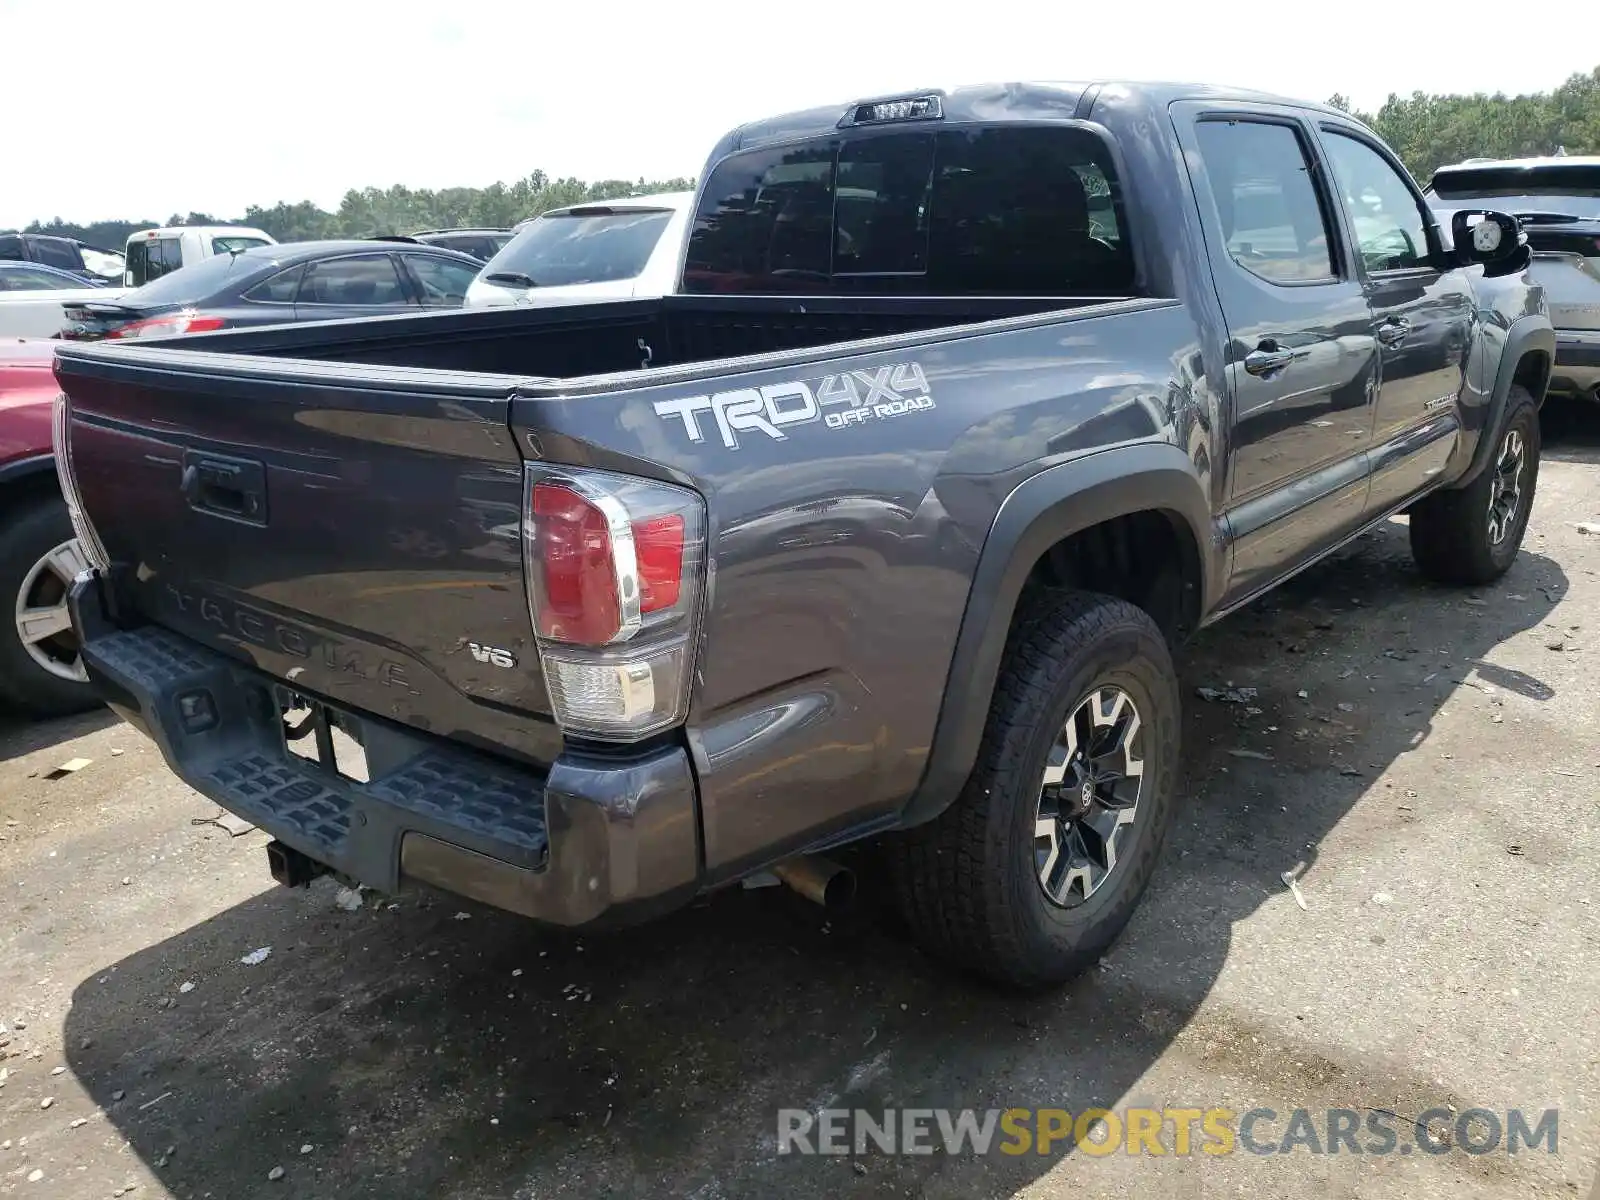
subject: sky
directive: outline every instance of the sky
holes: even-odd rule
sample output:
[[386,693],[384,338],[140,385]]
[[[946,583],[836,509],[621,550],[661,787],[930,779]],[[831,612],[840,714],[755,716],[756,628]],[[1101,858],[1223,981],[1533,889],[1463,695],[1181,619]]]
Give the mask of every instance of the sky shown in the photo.
[[[332,210],[349,188],[479,186],[542,171],[584,179],[695,176],[717,137],[741,122],[800,108],[908,89],[1011,80],[1164,79],[1238,85],[1321,101],[1338,91],[1370,111],[1394,91],[1542,91],[1600,63],[1600,49],[1583,38],[1543,38],[1539,27],[1516,31],[1512,5],[1465,0],[1446,5],[1363,2],[1336,21],[1296,16],[1289,5],[1250,0],[1072,5],[987,0],[957,5],[937,0],[750,0],[416,3],[411,0],[213,0],[202,6],[152,6],[102,0],[0,0],[0,104],[12,149],[0,162],[0,229],[58,216],[69,221],[163,219],[191,210],[238,217],[247,205],[306,200]],[[75,48],[74,54],[15,52],[29,47]],[[17,123],[44,136],[16,140]]]

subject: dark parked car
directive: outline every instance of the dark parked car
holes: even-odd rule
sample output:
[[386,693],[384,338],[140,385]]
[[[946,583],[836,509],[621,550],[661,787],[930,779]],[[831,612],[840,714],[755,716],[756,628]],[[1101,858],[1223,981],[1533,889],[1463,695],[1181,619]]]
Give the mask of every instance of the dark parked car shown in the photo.
[[420,244],[439,246],[467,253],[485,262],[507,244],[514,235],[511,230],[491,229],[459,229],[421,231],[393,239],[410,241]]
[[221,253],[173,272],[109,301],[82,301],[66,305],[62,339],[82,341],[152,337],[247,326],[380,315],[459,307],[482,264],[468,255],[437,247],[348,240],[259,246],[232,253]]
[[763,871],[826,903],[849,877],[816,853],[872,837],[915,936],[947,960],[1014,985],[1051,984],[1097,961],[1134,912],[1179,804],[1182,703],[1172,646],[1401,511],[1420,573],[1439,582],[1482,586],[1508,571],[1524,537],[1539,470],[1539,416],[1556,340],[1513,217],[1460,214],[1445,233],[1395,156],[1370,130],[1335,108],[1199,86],[1014,84],[868,99],[735,129],[706,162],[678,294],[558,308],[506,307],[57,350],[79,536],[97,568],[74,584],[74,615],[90,677],[195,789],[271,833],[274,877],[292,885],[329,871],[386,891],[417,880],[563,926],[639,919]]
[[97,285],[118,284],[122,281],[125,263],[123,254],[119,251],[102,249],[74,239],[51,235],[10,233],[0,235],[0,262],[30,262],[61,270]]

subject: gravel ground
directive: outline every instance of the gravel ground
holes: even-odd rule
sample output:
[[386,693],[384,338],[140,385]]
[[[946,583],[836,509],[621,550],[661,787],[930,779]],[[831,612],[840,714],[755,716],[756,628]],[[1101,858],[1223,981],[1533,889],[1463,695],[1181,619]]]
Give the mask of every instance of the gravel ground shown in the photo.
[[[0,1069],[0,1195],[67,1197],[626,1197],[1210,1195],[1424,1197],[1587,1196],[1600,1154],[1600,1002],[1593,904],[1599,879],[1600,541],[1573,524],[1600,518],[1600,419],[1556,413],[1526,551],[1503,583],[1474,594],[1430,588],[1415,575],[1397,522],[1204,634],[1185,652],[1187,795],[1154,886],[1126,935],[1098,971],[1048,998],[1012,999],[946,974],[909,948],[871,897],[842,922],[779,890],[730,893],[647,929],[575,940],[443,896],[407,895],[343,911],[331,885],[290,893],[269,882],[259,832],[235,838],[202,820],[216,810],[169,775],[152,745],[105,713],[48,725],[0,724]],[[1559,1109],[1558,1153],[1109,1155],[778,1157],[776,1109],[824,1106],[1135,1106],[1389,1110],[1406,1127],[1429,1107]],[[1258,689],[1240,702],[1199,699],[1198,687]],[[51,770],[77,755],[93,762],[57,779]]]

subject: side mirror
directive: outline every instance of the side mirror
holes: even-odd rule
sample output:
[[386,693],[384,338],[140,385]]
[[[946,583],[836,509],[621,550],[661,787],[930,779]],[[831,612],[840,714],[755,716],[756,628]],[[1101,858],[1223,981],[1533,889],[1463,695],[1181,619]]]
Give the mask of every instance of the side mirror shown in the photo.
[[1452,241],[1458,261],[1463,264],[1489,264],[1504,260],[1514,255],[1526,239],[1515,216],[1500,212],[1463,210],[1454,213],[1452,219]]

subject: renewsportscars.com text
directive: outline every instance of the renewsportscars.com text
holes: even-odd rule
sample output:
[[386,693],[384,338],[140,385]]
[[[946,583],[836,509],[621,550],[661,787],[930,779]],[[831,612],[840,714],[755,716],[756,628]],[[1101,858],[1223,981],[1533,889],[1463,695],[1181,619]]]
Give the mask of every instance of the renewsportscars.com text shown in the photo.
[[1096,1156],[1116,1154],[1168,1156],[1294,1153],[1372,1155],[1520,1153],[1535,1150],[1557,1153],[1559,1111],[1429,1108],[1412,1119],[1384,1109],[1246,1109],[1185,1107],[1131,1108],[1120,1110],[1089,1108],[1076,1113],[1066,1109],[863,1109],[778,1110],[778,1154],[829,1155],[895,1154],[1048,1155],[1075,1151]]

